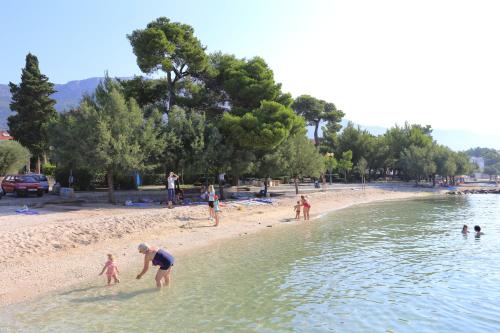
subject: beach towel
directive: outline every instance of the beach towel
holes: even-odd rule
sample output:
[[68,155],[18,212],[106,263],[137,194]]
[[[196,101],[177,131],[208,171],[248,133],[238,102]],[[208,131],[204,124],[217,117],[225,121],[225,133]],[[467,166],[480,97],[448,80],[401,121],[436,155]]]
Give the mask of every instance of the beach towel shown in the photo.
[[20,214],[31,215],[35,215],[39,214],[39,212],[34,210],[31,210],[26,206],[22,208],[16,210],[16,213]]
[[154,204],[151,202],[133,202],[129,200],[126,200],[124,204],[125,206],[142,207],[150,207]]

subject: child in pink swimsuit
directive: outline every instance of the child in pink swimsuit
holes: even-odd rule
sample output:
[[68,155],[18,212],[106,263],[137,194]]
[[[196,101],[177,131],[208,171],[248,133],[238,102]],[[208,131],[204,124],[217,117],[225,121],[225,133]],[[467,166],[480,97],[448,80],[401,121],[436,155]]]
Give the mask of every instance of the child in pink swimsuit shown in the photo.
[[112,254],[108,254],[108,260],[105,264],[100,274],[98,275],[102,275],[106,270],[107,281],[108,279],[108,285],[112,284],[110,283],[113,278],[115,283],[119,283],[120,281],[118,277],[119,270],[115,262],[114,263],[114,258]]

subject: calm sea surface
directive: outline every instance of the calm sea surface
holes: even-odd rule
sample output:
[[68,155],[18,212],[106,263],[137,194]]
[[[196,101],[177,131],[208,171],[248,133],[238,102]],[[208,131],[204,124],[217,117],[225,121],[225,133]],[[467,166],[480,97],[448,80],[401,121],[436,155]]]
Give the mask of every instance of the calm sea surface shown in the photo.
[[[177,259],[171,287],[159,292],[154,289],[154,270],[139,281],[134,279],[136,272],[125,272],[119,286],[103,287],[104,278],[30,302],[0,309],[0,332],[500,332],[500,196],[491,194],[388,202],[354,207],[336,212],[321,219],[224,242]],[[485,234],[477,239],[472,233],[465,237],[460,233],[463,224],[468,224],[471,230],[475,224],[481,225]]]

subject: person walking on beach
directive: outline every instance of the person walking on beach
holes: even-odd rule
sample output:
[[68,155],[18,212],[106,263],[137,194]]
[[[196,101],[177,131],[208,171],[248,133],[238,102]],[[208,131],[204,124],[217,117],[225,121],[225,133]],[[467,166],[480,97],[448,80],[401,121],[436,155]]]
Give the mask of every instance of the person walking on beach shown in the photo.
[[311,206],[311,205],[308,200],[303,194],[301,197],[301,203],[303,207],[303,210],[304,220],[309,220],[309,213]]
[[178,180],[179,177],[174,172],[170,172],[169,176],[167,179],[167,194],[168,198],[167,199],[168,203],[168,207],[171,208],[172,206],[172,202],[174,201],[175,195],[175,181]]
[[114,260],[114,258],[112,254],[108,254],[108,259],[99,275],[101,275],[106,271],[107,280],[108,286],[111,284],[111,280],[113,279],[115,283],[115,284],[120,282],[118,275],[119,271],[117,266]]
[[301,202],[299,201],[297,201],[297,203],[294,207],[295,213],[296,211],[295,219],[298,220],[300,219],[301,206]]
[[160,288],[164,285],[168,285],[170,282],[170,276],[174,262],[174,258],[171,254],[164,250],[156,247],[150,246],[145,243],[141,243],[138,247],[139,253],[144,254],[144,265],[143,269],[136,277],[136,279],[139,279],[148,271],[150,262],[151,262],[153,266],[159,266],[155,279],[157,288]]
[[209,185],[208,190],[208,197],[209,215],[209,220],[212,220],[215,216],[214,208],[215,194],[215,190],[213,185]]

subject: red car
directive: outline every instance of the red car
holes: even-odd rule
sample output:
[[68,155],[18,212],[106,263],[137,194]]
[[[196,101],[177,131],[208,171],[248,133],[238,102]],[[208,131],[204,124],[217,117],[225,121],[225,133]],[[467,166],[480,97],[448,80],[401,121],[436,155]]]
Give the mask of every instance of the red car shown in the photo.
[[1,184],[2,189],[5,194],[9,193],[13,193],[19,196],[24,196],[30,194],[35,194],[40,197],[43,196],[44,190],[41,186],[39,181],[34,177],[30,175],[6,175]]

